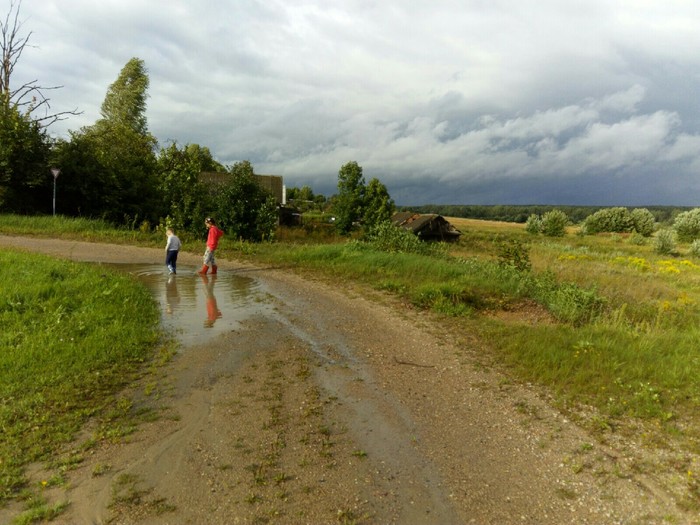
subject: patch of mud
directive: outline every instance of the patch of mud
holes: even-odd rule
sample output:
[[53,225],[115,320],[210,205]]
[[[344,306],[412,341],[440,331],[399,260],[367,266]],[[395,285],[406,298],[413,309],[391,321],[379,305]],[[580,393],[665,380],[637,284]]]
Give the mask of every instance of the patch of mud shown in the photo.
[[491,318],[496,319],[502,322],[512,324],[539,325],[551,325],[557,322],[553,315],[543,306],[531,300],[526,300],[511,304],[505,308],[498,310],[489,311],[486,315]]

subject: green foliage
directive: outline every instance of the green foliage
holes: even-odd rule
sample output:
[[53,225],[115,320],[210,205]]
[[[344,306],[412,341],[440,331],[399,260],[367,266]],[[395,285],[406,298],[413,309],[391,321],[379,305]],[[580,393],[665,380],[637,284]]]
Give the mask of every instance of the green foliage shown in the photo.
[[536,235],[542,232],[542,219],[540,215],[535,214],[531,214],[527,219],[525,226],[525,230],[530,234]]
[[645,237],[651,236],[655,229],[655,217],[648,209],[644,208],[634,209],[631,211],[623,207],[615,207],[611,208],[604,208],[587,217],[583,224],[583,230],[588,234],[605,233],[623,233],[636,232]]
[[629,243],[633,245],[640,246],[644,245],[648,242],[647,241],[646,237],[641,234],[637,232],[634,232],[629,238]]
[[700,238],[700,208],[696,208],[682,213],[681,213],[676,217],[673,224],[673,228],[677,234],[680,242],[690,242],[696,239]]
[[644,237],[649,237],[654,233],[655,227],[655,217],[647,208],[638,208],[631,211],[631,215],[634,225],[634,229],[636,232]]
[[700,257],[700,239],[695,239],[690,245],[689,250],[692,255],[696,257]]
[[0,502],[15,496],[24,484],[23,469],[30,462],[45,458],[64,443],[70,441],[86,419],[105,404],[152,353],[158,338],[158,308],[148,292],[125,275],[112,275],[103,268],[61,261],[48,257],[3,250],[0,254],[0,296],[4,298],[0,308],[0,319],[3,329],[0,333],[0,387],[0,459]]
[[593,322],[604,312],[605,300],[599,295],[595,289],[587,289],[572,283],[558,282],[552,273],[547,272],[533,279],[531,293],[533,298],[544,304],[557,319],[575,326],[581,326]]
[[341,167],[338,177],[338,193],[332,203],[332,209],[336,218],[335,225],[338,232],[342,234],[347,234],[360,225],[367,231],[375,226],[390,219],[396,208],[394,202],[390,197],[387,189],[378,179],[374,178],[366,186],[363,175],[362,168],[357,162],[353,161],[347,163]]
[[670,229],[659,230],[654,241],[654,250],[659,254],[666,255],[673,254],[676,250],[676,241],[674,231]]
[[84,215],[104,218],[116,224],[139,224],[145,220],[155,224],[162,215],[164,206],[158,194],[158,181],[155,174],[157,164],[154,152],[157,140],[147,132],[145,112],[145,101],[148,82],[142,62],[133,58],[124,68],[116,81],[110,88],[103,103],[102,118],[93,125],[71,134],[71,141],[58,143],[54,155],[54,161],[61,169],[61,193],[57,198],[57,208],[67,215]]
[[316,211],[323,211],[327,202],[325,196],[321,195],[315,195],[310,186],[306,185],[300,188],[292,187],[287,189],[286,194],[288,203],[302,212],[305,213]]
[[365,183],[361,166],[355,161],[351,161],[342,166],[339,171],[338,178],[338,193],[333,208],[336,218],[335,224],[338,231],[343,234],[348,234],[363,217],[364,213]]
[[414,234],[406,229],[395,226],[389,221],[385,221],[377,224],[369,231],[366,238],[371,247],[375,249],[390,253],[409,253],[425,255],[436,255],[445,251],[445,246],[437,243],[428,243],[421,240]]
[[149,78],[143,60],[134,57],[124,66],[115,82],[109,87],[101,108],[102,118],[114,126],[122,126],[130,129],[138,135],[147,135],[146,101],[149,84]]
[[375,226],[390,220],[395,211],[395,206],[393,201],[390,197],[387,188],[377,178],[372,178],[366,188],[363,209],[363,216],[362,220],[364,229],[370,229]]
[[567,226],[569,222],[568,216],[562,210],[555,209],[544,214],[541,223],[541,231],[545,236],[554,237],[561,237],[565,235]]
[[207,201],[207,193],[206,189],[200,180],[200,172],[209,171],[215,164],[207,148],[201,148],[193,143],[180,149],[175,143],[159,152],[157,172],[159,183],[158,189],[162,201],[167,207],[165,222],[164,226],[173,228],[178,232],[200,233],[202,220],[206,213]]
[[48,165],[49,145],[45,130],[27,114],[21,114],[15,106],[5,97],[0,96],[0,210],[7,212],[36,213],[41,211],[46,212],[51,211],[51,185],[53,181]]
[[614,207],[612,208],[604,208],[587,217],[584,222],[584,228],[587,234],[593,234],[606,232],[613,233],[625,233],[634,231],[634,221],[631,214],[627,208],[621,207]]
[[[565,212],[572,223],[579,223],[583,221],[589,216],[604,208],[596,206],[581,206],[521,205],[441,205],[429,204],[427,205],[406,207],[402,206],[398,207],[399,211],[409,211],[424,214],[433,213],[445,216],[518,223],[525,223],[531,215],[541,216],[553,209],[559,209]],[[678,213],[689,210],[689,207],[658,206],[651,206],[647,208],[653,215],[657,223],[671,223]]]
[[232,240],[262,241],[271,239],[275,230],[278,218],[277,202],[271,194],[259,185],[255,179],[252,165],[247,160],[234,164],[230,169],[230,178],[216,193],[214,205],[214,214],[218,224]]
[[531,267],[529,252],[527,246],[517,239],[510,238],[508,239],[501,239],[497,241],[498,259],[500,265],[512,268],[518,271],[530,271]]

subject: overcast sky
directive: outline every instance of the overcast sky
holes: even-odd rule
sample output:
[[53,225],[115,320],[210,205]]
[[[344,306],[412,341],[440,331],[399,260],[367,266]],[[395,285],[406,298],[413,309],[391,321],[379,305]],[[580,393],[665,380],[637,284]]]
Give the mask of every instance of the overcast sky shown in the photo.
[[66,137],[68,132],[96,122],[107,89],[131,57],[143,59],[151,77],[147,113],[149,128],[162,145],[195,143],[209,147],[215,158],[226,165],[249,159],[257,173],[283,175],[287,187],[307,185],[325,195],[335,194],[339,167],[353,159],[363,167],[365,179],[379,178],[399,205],[438,203],[462,204],[700,205],[700,2],[694,0],[268,0],[22,0],[23,33],[32,32],[30,42],[15,70],[14,83],[37,79],[44,86],[64,86],[50,94],[53,111],[79,109],[83,114],[50,127],[51,135]]

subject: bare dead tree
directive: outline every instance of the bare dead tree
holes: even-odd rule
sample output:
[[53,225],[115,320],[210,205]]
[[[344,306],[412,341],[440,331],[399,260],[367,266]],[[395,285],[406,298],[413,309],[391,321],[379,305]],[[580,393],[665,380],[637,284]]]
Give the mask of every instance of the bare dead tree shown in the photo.
[[37,79],[25,83],[13,90],[11,86],[11,81],[14,70],[29,42],[32,32],[22,36],[21,31],[23,23],[20,19],[20,13],[22,0],[16,2],[11,0],[9,10],[4,20],[0,19],[0,43],[2,54],[2,68],[0,72],[0,100],[4,104],[13,106],[20,110],[31,115],[32,120],[46,127],[60,120],[64,120],[72,115],[79,115],[77,108],[71,111],[51,112],[50,100],[43,92],[59,89],[64,86],[53,86],[47,87],[39,85]]

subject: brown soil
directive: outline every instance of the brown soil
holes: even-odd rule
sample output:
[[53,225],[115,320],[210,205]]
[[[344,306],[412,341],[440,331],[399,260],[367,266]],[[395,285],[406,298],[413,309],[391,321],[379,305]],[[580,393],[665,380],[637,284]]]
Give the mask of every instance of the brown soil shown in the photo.
[[[536,524],[617,524],[700,523],[697,517],[682,511],[672,485],[648,466],[664,463],[631,437],[593,434],[553,407],[535,387],[515,383],[481,358],[479,341],[467,332],[441,330],[437,319],[371,292],[304,278],[288,270],[255,268],[230,261],[220,261],[220,272],[244,271],[263,282],[276,309],[273,316],[253,318],[238,330],[204,346],[189,348],[125,393],[134,399],[138,408],[151,408],[159,417],[141,423],[134,434],[90,450],[82,463],[67,473],[67,484],[46,493],[51,500],[71,503],[54,524],[253,524],[257,523]],[[79,261],[161,263],[162,250],[0,236],[0,242]],[[529,312],[523,322],[551,322],[540,312]],[[201,262],[199,255],[181,254],[180,264]],[[0,523],[11,517],[11,508],[0,512]]]

